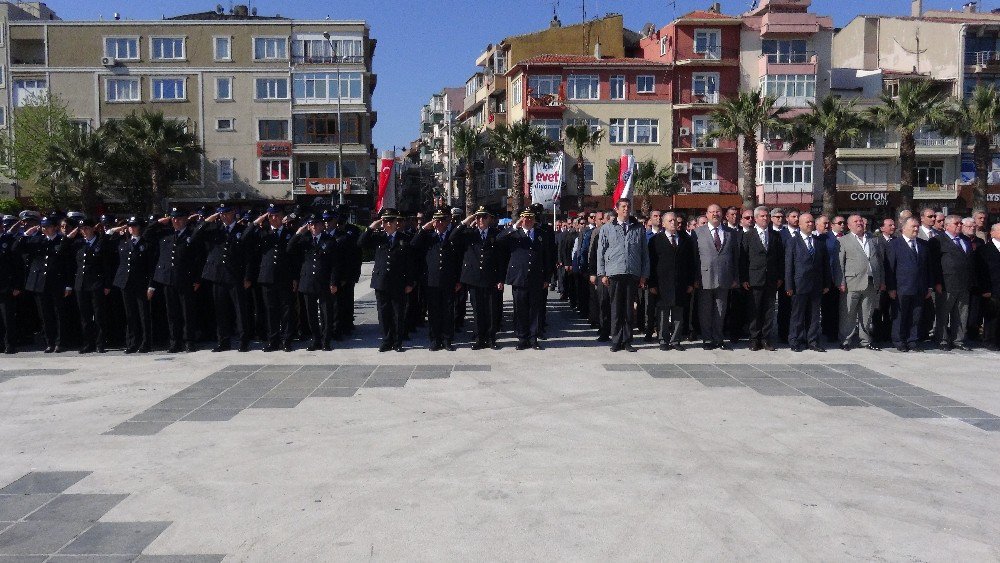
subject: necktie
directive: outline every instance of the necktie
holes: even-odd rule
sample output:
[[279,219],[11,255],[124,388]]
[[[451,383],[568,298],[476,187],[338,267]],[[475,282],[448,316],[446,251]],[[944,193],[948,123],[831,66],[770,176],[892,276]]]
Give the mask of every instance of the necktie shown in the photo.
[[720,252],[722,247],[722,242],[719,233],[718,227],[713,228],[715,249]]
[[481,235],[482,241],[484,241],[485,243],[487,236],[487,231],[481,231]]
[[961,239],[959,237],[955,237],[953,240],[958,247],[964,252],[965,252],[965,248],[963,244]]
[[909,243],[910,246],[912,251],[916,254],[918,253],[917,248],[915,241],[916,240],[910,240]]
[[814,255],[814,249],[812,237],[810,236],[811,237],[806,237],[806,242],[808,251],[810,255]]
[[760,238],[763,247],[767,250],[767,241],[766,230],[761,230],[760,232],[759,230]]
[[670,236],[671,240],[671,244],[676,247],[677,245],[677,236],[678,235],[674,234]]

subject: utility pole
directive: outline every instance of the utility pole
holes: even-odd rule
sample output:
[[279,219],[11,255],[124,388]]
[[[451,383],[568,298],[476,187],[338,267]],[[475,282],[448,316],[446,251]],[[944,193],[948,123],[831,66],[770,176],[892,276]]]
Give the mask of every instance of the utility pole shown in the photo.
[[330,32],[324,32],[324,37],[330,44],[332,51],[332,60],[336,67],[337,97],[336,125],[337,131],[338,153],[338,160],[337,160],[339,204],[343,205],[345,201],[344,193],[343,152],[342,125],[341,120],[342,116],[341,95],[342,84],[341,79],[341,66],[338,60],[338,56],[336,43],[331,37]]

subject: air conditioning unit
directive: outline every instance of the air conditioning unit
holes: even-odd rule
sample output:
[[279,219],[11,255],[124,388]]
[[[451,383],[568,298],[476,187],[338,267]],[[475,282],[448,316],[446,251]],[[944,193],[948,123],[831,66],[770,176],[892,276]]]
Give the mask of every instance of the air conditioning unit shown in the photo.
[[680,163],[674,163],[673,170],[675,174],[688,174],[688,163]]
[[680,127],[679,130],[679,135],[683,137],[688,136],[689,136],[691,132],[689,128],[687,127]]
[[102,57],[101,60],[101,64],[104,66],[115,66],[117,63],[116,59],[112,57]]
[[244,193],[240,191],[235,191],[237,192],[230,192],[229,197],[229,199],[234,200],[239,200],[244,199]]
[[219,191],[221,192],[217,192],[216,196],[219,201],[223,201],[227,199],[227,193],[225,192]]

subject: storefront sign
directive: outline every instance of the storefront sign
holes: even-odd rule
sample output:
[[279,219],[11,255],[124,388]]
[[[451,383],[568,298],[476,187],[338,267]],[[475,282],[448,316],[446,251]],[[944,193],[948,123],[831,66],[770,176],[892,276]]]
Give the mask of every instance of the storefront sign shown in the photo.
[[261,141],[257,143],[257,156],[261,158],[266,157],[290,157],[292,152],[292,143],[289,141]]
[[852,202],[870,202],[874,205],[889,205],[889,200],[888,193],[884,192],[850,192],[848,198]]

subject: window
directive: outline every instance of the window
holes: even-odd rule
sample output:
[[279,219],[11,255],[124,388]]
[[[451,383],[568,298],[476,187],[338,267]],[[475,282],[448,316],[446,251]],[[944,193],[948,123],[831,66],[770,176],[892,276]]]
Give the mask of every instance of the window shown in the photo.
[[186,55],[185,52],[185,42],[183,38],[152,38],[150,43],[151,47],[151,60],[184,60]]
[[[307,178],[320,178],[320,163],[315,161],[302,161],[298,163],[298,171],[297,180],[300,181]],[[334,175],[329,177],[335,177]]]
[[522,101],[522,88],[523,82],[520,76],[512,81],[511,85],[511,89],[512,93],[511,103],[513,107],[517,107],[521,105]]
[[220,77],[216,79],[216,101],[229,101],[233,100],[232,84],[233,80],[231,77]]
[[702,55],[707,59],[721,59],[721,34],[719,29],[700,29],[695,31],[694,52]]
[[767,56],[768,62],[775,63],[805,63],[809,59],[806,51],[807,43],[805,40],[771,40],[762,40],[762,55]]
[[363,102],[362,74],[358,72],[340,72],[340,88],[338,88],[337,73],[330,73],[298,73],[294,75],[293,90],[294,99],[298,103],[317,103],[321,104],[336,103],[339,95],[340,101],[346,103],[359,103]]
[[610,118],[609,137],[609,142],[613,144],[625,142],[626,123],[626,119],[622,118]]
[[220,118],[216,120],[216,131],[225,131],[227,132],[235,130],[235,122],[233,118]]
[[769,96],[776,96],[780,104],[792,106],[797,105],[804,106],[806,101],[811,101],[815,99],[816,81],[816,75],[767,75],[760,78],[762,93]]
[[654,144],[658,143],[658,120],[645,118],[629,118],[627,124],[627,142],[634,144]]
[[914,186],[925,188],[931,186],[941,186],[944,182],[944,161],[917,161],[914,171]]
[[668,47],[668,38],[669,37],[665,36],[659,39],[660,55],[664,57],[667,53]]
[[567,79],[567,98],[573,100],[594,100],[599,99],[599,83],[598,76],[594,75],[570,75]]
[[319,144],[334,144],[341,140],[346,143],[359,143],[358,131],[360,127],[361,118],[360,114],[345,114],[341,116],[342,139],[337,136],[337,114],[303,114],[294,116],[293,127],[294,143]]
[[289,140],[288,127],[288,121],[276,119],[262,119],[258,121],[258,140],[262,141],[281,140]]
[[562,129],[562,120],[558,119],[531,119],[531,125],[541,131],[543,135],[554,141],[558,141],[561,139]]
[[257,100],[288,100],[288,78],[258,78],[256,81],[255,95]]
[[719,73],[692,73],[692,92],[695,97],[694,102],[705,103],[717,103],[719,90],[718,88],[719,78]]
[[73,119],[75,120],[70,120],[69,124],[72,130],[81,135],[89,133],[91,129],[91,124],[89,120],[85,119]]
[[538,75],[536,76],[530,76],[528,80],[528,86],[532,97],[547,96],[545,95],[557,96],[561,82],[561,76],[557,75]]
[[319,35],[307,38],[301,38],[293,40],[292,51],[294,60],[298,62],[311,63],[323,63],[327,64],[335,62],[360,63],[364,61],[363,40],[348,38],[342,39],[332,38],[328,40]]
[[898,97],[899,93],[899,84],[898,80],[888,80],[883,82],[883,92],[893,98]]
[[568,125],[579,126],[586,125],[591,134],[595,132],[600,129],[599,119],[593,118],[574,118],[568,120]]
[[223,183],[232,183],[234,180],[234,161],[232,158],[218,159],[217,178],[218,182]]
[[757,178],[757,183],[762,184],[812,184],[813,161],[800,161],[782,160],[780,161],[766,161],[758,163]]
[[154,78],[152,81],[153,100],[164,101],[186,100],[185,84],[185,80],[180,78]]
[[47,93],[47,81],[44,79],[21,79],[13,81],[14,107],[21,107],[46,97]]
[[4,65],[0,65],[0,87],[2,87],[6,85],[6,70]]
[[213,41],[214,49],[214,61],[232,61],[232,54],[231,45],[232,41],[231,37],[215,37]]
[[626,83],[625,76],[621,75],[615,75],[610,78],[610,99],[626,99]]
[[139,59],[139,39],[135,37],[125,38],[107,37],[104,41],[104,55],[113,59],[126,61]]
[[290,159],[262,159],[260,162],[260,181],[264,182],[269,181],[288,181],[289,177]]
[[637,87],[636,91],[641,94],[646,93],[655,93],[655,77],[651,75],[641,75],[637,77]]
[[692,182],[697,181],[707,181],[716,180],[717,163],[716,159],[691,159],[690,164],[689,177]]
[[584,160],[584,166],[583,171],[584,181],[589,182],[594,182],[594,166],[592,162]]
[[135,102],[140,101],[140,82],[138,78],[112,78],[106,80],[106,101],[111,102]]
[[0,128],[7,128],[7,118],[6,107],[0,106]]
[[710,116],[694,116],[692,119],[692,147],[697,148],[715,148],[719,145],[717,139],[708,137],[712,129],[711,120]]
[[883,187],[889,187],[889,163],[882,161],[841,161],[838,165],[838,171],[837,184],[846,186]]
[[254,60],[287,60],[287,42],[285,38],[281,37],[259,37],[254,39]]

